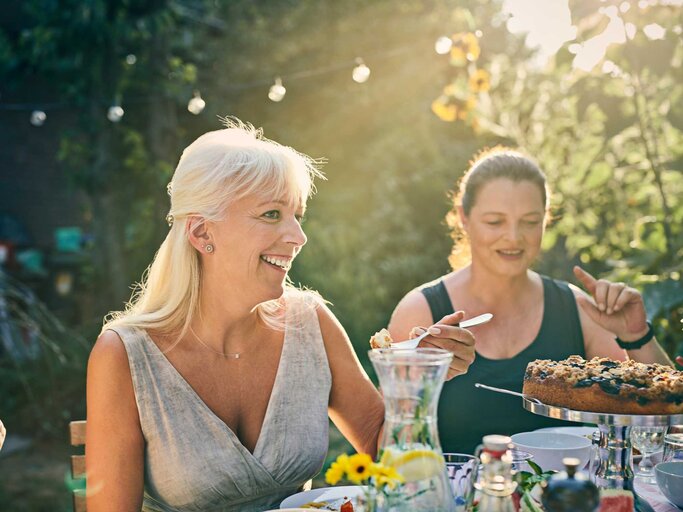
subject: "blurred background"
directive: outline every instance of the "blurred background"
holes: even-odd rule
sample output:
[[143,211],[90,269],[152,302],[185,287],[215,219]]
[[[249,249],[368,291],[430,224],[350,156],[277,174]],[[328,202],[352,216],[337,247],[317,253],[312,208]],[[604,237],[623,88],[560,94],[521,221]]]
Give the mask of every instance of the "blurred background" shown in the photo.
[[[536,270],[572,282],[571,266],[578,263],[599,276],[631,283],[642,291],[659,340],[672,356],[683,353],[683,286],[680,275],[683,265],[683,0],[108,0],[5,0],[0,9],[0,413],[11,437],[0,455],[0,510],[70,510],[69,488],[83,484],[68,479],[67,421],[85,418],[85,366],[105,313],[122,308],[167,232],[167,185],[182,150],[201,133],[222,127],[217,116],[234,115],[264,129],[265,136],[327,161],[317,195],[310,201],[305,229],[310,240],[290,273],[294,282],[319,291],[333,306],[370,373],[366,352],[369,335],[385,326],[396,303],[408,290],[447,271],[451,242],[444,220],[451,191],[476,150],[499,143],[520,147],[539,161],[553,190],[553,217]],[[328,461],[348,448],[333,431]]]

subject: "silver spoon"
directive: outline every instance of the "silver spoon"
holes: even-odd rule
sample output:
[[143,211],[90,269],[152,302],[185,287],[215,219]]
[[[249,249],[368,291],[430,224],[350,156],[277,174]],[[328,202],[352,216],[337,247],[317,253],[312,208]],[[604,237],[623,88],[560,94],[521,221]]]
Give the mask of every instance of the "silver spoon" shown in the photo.
[[[412,339],[398,342],[394,342],[391,344],[391,348],[404,349],[412,349],[417,347],[420,341],[430,334],[426,331],[418,337]],[[471,327],[485,323],[489,321],[493,318],[493,315],[489,313],[485,313],[459,323],[457,327],[466,328]]]
[[501,393],[509,394],[514,396],[518,396],[524,398],[540,405],[545,405],[541,401],[535,398],[528,397],[527,395],[515,391],[494,387],[486,385],[479,383],[475,383],[475,387],[489,390]]

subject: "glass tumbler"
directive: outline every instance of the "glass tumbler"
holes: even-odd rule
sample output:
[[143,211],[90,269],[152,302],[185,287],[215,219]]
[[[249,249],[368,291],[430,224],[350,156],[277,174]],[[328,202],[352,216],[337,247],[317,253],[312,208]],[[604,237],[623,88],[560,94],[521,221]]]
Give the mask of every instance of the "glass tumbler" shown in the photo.
[[663,462],[675,461],[679,461],[683,462],[683,433],[668,433],[664,438]]

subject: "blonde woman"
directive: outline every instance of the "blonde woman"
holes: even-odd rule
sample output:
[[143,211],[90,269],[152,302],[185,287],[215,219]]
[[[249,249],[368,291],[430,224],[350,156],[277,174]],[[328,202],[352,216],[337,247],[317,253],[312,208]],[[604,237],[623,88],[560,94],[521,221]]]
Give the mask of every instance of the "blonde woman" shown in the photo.
[[[94,347],[88,365],[86,450],[89,512],[121,511],[261,511],[275,506],[321,470],[328,444],[328,414],[357,451],[375,454],[384,412],[382,399],[363,370],[341,325],[318,297],[287,285],[287,271],[307,240],[300,224],[318,172],[309,158],[265,138],[255,129],[232,119],[227,128],[202,135],[184,151],[171,182],[170,231],[151,264],[145,280],[127,308],[109,319]],[[457,328],[442,324],[439,336],[454,352],[472,351]]]

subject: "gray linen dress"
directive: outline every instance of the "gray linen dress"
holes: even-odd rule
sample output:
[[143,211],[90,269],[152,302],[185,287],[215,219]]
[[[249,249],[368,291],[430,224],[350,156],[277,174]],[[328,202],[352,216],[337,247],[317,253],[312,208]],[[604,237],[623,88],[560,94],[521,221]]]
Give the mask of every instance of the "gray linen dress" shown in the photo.
[[315,308],[316,300],[302,292],[288,294],[284,344],[272,392],[258,441],[252,454],[225,423],[215,415],[177,371],[144,330],[133,328],[115,328],[127,351],[137,406],[145,442],[145,460],[143,512],[244,511],[261,511],[277,507],[282,499],[300,490],[303,484],[322,469],[328,445],[328,402],[331,384],[331,375]]

